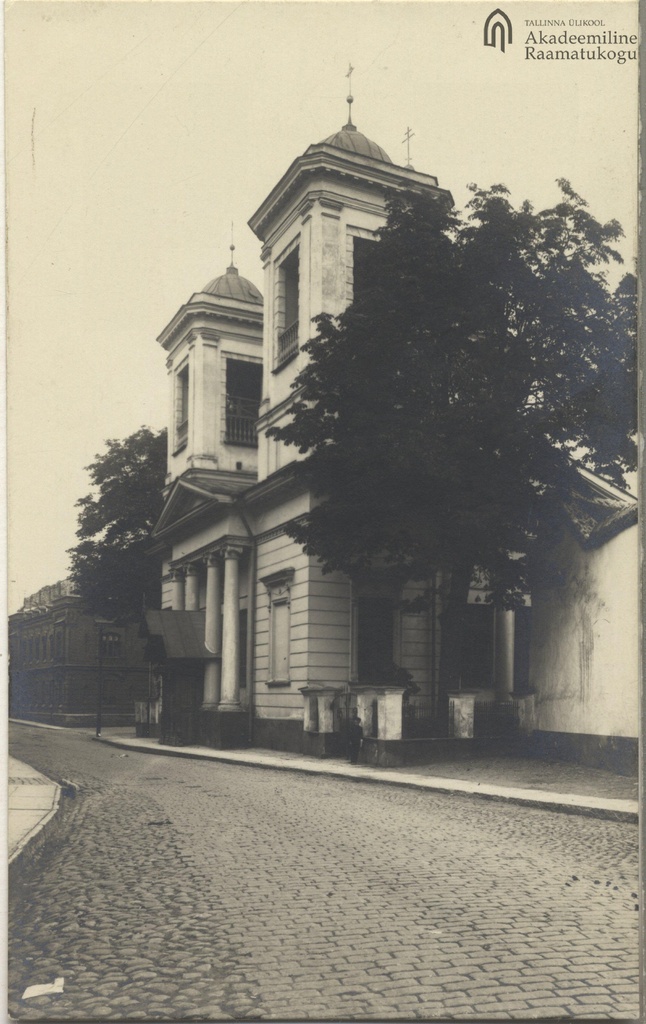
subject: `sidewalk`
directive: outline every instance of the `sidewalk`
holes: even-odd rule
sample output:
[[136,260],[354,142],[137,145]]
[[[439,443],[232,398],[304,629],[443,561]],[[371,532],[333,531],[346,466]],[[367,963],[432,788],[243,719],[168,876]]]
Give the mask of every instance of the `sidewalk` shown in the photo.
[[[638,782],[636,778],[616,775],[610,772],[568,763],[507,756],[473,758],[457,761],[439,761],[432,764],[386,769],[350,764],[341,760],[316,758],[289,752],[266,750],[258,748],[220,751],[200,746],[173,747],[159,744],[158,739],[134,738],[132,725],[105,728],[99,741],[118,747],[163,756],[200,759],[223,763],[282,770],[447,793],[462,794],[562,812],[633,822],[638,822]],[[10,719],[15,724],[75,733],[95,740],[94,729],[65,729],[40,723]],[[10,793],[10,812],[19,795]],[[25,771],[39,775],[27,766],[19,765]],[[45,824],[51,814],[43,814]],[[54,784],[40,776],[50,787]],[[16,781],[10,768],[11,782]]]
[[100,741],[122,748],[164,756],[203,759],[223,763],[290,771],[448,793],[457,793],[569,813],[638,822],[637,780],[603,771],[560,762],[548,762],[513,757],[475,758],[459,762],[447,761],[430,765],[383,769],[351,764],[340,760],[320,759],[287,752],[253,749],[220,751],[200,746],[171,747],[159,744],[157,739],[134,738],[125,728],[103,730]]
[[35,836],[57,812],[60,798],[60,787],[31,767],[10,756],[8,760],[8,820],[7,824],[9,865],[15,860]]

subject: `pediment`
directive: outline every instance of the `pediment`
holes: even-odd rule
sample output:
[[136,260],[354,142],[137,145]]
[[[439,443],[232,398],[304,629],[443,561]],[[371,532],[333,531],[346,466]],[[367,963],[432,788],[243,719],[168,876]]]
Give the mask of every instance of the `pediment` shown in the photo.
[[231,504],[231,495],[224,490],[210,489],[203,488],[180,478],[174,484],[168,496],[159,518],[152,532],[152,537],[158,537],[169,530],[198,516],[208,508],[215,509],[219,504],[226,505]]

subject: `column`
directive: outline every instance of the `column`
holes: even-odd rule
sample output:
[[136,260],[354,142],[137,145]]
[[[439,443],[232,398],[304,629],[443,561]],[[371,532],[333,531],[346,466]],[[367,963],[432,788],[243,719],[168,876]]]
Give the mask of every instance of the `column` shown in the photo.
[[[205,628],[205,644],[207,651],[211,654],[221,655],[222,639],[222,631],[221,610],[222,598],[221,589],[222,579],[221,564],[218,557],[212,554],[206,558],[207,573]],[[216,707],[220,701],[221,661],[217,660],[207,660],[205,664],[203,696],[203,708],[208,709]]]
[[184,575],[182,570],[176,569],[171,571],[171,606],[173,611],[184,610]]
[[496,608],[494,614],[494,683],[497,700],[509,700],[514,689],[514,649],[515,611]]
[[186,568],[185,595],[185,609],[188,611],[195,611],[199,610],[199,581],[198,568],[196,564],[189,564]]
[[243,549],[228,546],[224,550],[224,607],[223,614],[221,699],[219,707],[220,711],[240,711],[239,688],[239,560]]

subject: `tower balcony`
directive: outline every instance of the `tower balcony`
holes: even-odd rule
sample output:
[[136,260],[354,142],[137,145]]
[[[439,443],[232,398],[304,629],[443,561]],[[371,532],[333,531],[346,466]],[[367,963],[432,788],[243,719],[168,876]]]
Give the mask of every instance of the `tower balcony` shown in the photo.
[[255,400],[232,396],[227,396],[226,421],[226,442],[231,443],[257,447],[256,423],[258,416],[258,404]]
[[293,323],[278,335],[278,341],[277,366],[282,364],[297,354],[299,347],[298,341],[299,325],[298,319]]

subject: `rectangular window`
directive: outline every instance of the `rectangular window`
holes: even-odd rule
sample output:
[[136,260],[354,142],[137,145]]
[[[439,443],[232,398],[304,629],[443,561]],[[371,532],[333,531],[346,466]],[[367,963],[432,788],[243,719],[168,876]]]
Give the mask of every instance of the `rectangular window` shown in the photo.
[[176,449],[186,444],[188,435],[189,401],[189,368],[187,363],[176,375],[176,413],[175,436],[175,445]]
[[291,619],[290,602],[291,588],[295,570],[289,566],[261,579],[267,590],[269,602],[269,662],[268,685],[290,685],[290,643]]
[[285,601],[273,603],[271,609],[271,655],[270,680],[274,682],[289,682],[289,649],[290,611],[289,604]]
[[280,366],[297,354],[299,347],[299,249],[297,246],[285,259],[278,268],[279,278],[279,299],[280,321],[276,365]]
[[114,659],[121,656],[121,643],[122,639],[120,635],[116,633],[109,632],[103,634],[102,638],[103,642],[103,657],[107,659]]
[[226,359],[226,432],[225,439],[227,443],[257,446],[256,425],[258,410],[262,395],[262,364],[233,359]]
[[369,260],[373,247],[377,244],[377,240],[358,237],[353,237],[353,301],[359,301],[364,293],[370,281]]

